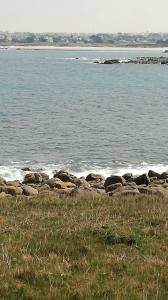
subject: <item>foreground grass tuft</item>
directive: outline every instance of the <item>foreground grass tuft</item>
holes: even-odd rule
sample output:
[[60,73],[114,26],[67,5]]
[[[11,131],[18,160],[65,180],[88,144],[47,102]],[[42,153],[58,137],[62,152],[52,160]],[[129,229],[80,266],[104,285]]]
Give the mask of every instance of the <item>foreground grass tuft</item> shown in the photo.
[[125,299],[168,299],[168,199],[149,196],[131,196],[118,199],[105,197],[98,199],[81,198],[77,199],[65,198],[60,199],[42,197],[26,199],[6,198],[0,200],[0,299],[68,299],[72,300],[83,299]]

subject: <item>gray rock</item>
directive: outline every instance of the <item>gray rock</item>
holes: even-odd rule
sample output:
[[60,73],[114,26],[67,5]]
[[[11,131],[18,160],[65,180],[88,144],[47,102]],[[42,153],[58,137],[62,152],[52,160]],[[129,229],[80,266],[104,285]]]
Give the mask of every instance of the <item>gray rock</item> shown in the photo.
[[160,175],[160,179],[168,179],[168,172],[164,172]]
[[127,173],[123,175],[123,178],[127,181],[131,181],[133,178],[133,174],[131,173]]
[[105,180],[104,176],[103,176],[99,174],[95,174],[91,173],[87,175],[86,180],[87,181],[97,181],[95,182],[101,181],[105,181]]
[[158,180],[160,178],[160,174],[152,170],[149,170],[148,174],[149,178],[156,177]]
[[146,174],[144,174],[139,176],[135,178],[134,177],[134,182],[138,185],[144,185],[142,184],[146,185],[149,185],[150,183],[150,179],[148,175]]
[[66,182],[70,182],[75,183],[77,179],[76,175],[75,177],[74,175],[62,170],[59,170],[61,171],[55,173],[54,176],[54,178],[59,178],[61,181]]
[[122,184],[120,183],[115,183],[117,184],[112,184],[106,187],[106,192],[110,192],[122,187]]
[[104,185],[106,189],[107,187],[107,186],[118,183],[122,183],[120,184],[125,185],[126,184],[126,180],[121,176],[111,175],[113,176],[111,176],[106,179]]

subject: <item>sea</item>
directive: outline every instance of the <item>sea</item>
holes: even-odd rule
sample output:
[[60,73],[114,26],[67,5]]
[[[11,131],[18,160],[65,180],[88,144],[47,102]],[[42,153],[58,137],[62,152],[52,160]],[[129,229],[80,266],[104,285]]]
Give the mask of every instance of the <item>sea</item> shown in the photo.
[[33,171],[39,171],[46,172],[51,178],[55,171],[62,169],[69,171],[78,176],[85,176],[89,173],[100,173],[106,177],[112,174],[123,174],[129,172],[136,174],[146,173],[150,168],[159,172],[168,171],[168,65],[142,65],[120,64],[106,65],[93,63],[98,60],[117,58],[123,59],[147,56],[167,56],[161,49],[111,49],[103,48],[92,50],[73,49],[31,50],[22,49],[18,51],[12,48],[7,50],[0,49],[0,175],[7,180],[22,180],[26,172],[21,169],[28,167]]

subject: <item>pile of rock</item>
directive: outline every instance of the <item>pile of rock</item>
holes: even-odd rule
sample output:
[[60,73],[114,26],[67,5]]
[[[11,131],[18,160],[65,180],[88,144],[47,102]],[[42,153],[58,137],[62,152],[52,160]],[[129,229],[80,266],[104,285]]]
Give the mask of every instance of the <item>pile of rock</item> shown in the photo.
[[6,197],[6,195],[17,196],[29,196],[46,195],[50,196],[63,195],[71,196],[73,197],[78,195],[82,196],[86,196],[97,197],[103,195],[107,195],[111,197],[115,197],[129,195],[149,194],[154,195],[163,196],[168,194],[168,171],[160,174],[151,170],[147,174],[143,174],[139,176],[134,176],[130,173],[125,174],[122,176],[113,175],[105,179],[104,177],[98,174],[89,174],[85,179],[84,177],[78,178],[72,174],[68,172],[62,170],[55,173],[53,178],[49,178],[49,176],[43,172],[37,173],[29,173],[25,175],[23,182],[17,181],[7,181],[0,177],[0,197]]
[[160,56],[162,57],[138,57],[134,59],[130,59],[126,60],[127,59],[109,59],[101,61],[96,61],[93,63],[104,64],[124,64],[122,63],[127,64],[168,64],[168,57]]

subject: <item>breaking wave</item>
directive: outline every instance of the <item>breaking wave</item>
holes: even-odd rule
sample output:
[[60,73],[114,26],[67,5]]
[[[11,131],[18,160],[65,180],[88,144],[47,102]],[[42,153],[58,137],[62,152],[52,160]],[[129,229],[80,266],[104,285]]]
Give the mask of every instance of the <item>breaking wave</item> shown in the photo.
[[[138,165],[129,164],[127,165],[116,165],[109,167],[95,166],[89,166],[88,164],[84,164],[79,167],[75,167],[74,165],[54,164],[43,165],[43,164],[36,165],[26,164],[21,165],[20,163],[14,162],[10,165],[0,165],[0,176],[8,181],[13,180],[18,180],[22,181],[24,177],[27,173],[34,172],[45,172],[51,178],[55,172],[62,169],[68,171],[72,173],[78,177],[82,177],[82,176],[86,177],[90,173],[97,173],[107,177],[111,175],[122,175],[126,173],[132,173],[135,175],[146,173],[151,169],[159,173],[162,173],[168,170],[168,165],[160,164],[150,164],[143,162]],[[25,167],[29,167],[31,171],[27,171],[23,170]]]

